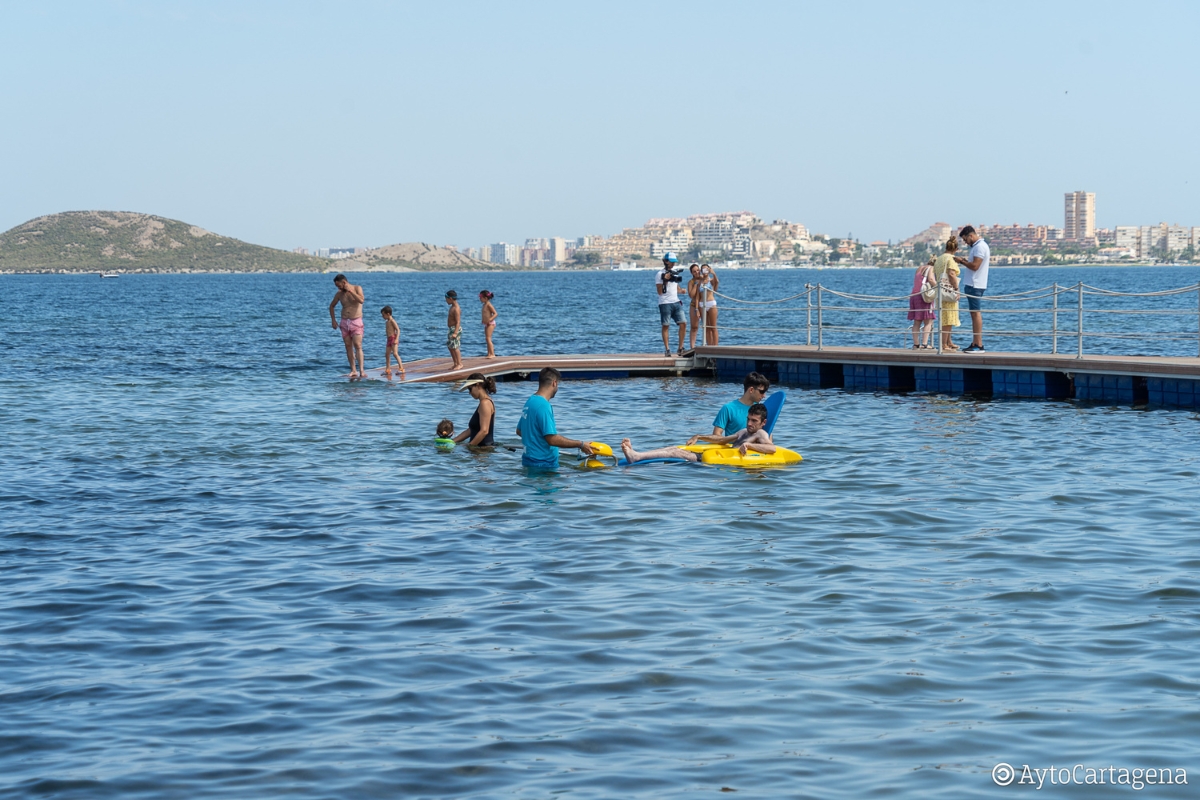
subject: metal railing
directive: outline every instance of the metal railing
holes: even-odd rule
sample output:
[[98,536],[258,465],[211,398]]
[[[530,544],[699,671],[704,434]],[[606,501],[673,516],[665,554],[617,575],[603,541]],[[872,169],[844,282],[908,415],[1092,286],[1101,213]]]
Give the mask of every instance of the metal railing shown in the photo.
[[[1025,291],[983,297],[980,313],[961,308],[960,314],[981,313],[984,339],[1005,338],[1007,351],[1060,353],[1060,342],[1073,340],[1076,358],[1082,358],[1089,342],[1109,343],[1091,349],[1108,355],[1130,349],[1120,343],[1141,342],[1140,352],[1119,354],[1200,357],[1200,283],[1162,291],[1144,292],[1122,292],[1095,287],[1080,281],[1073,285],[1052,284]],[[907,318],[909,300],[921,293],[888,296],[846,292],[807,282],[803,292],[776,299],[748,300],[715,293],[726,301],[720,313],[750,312],[759,318],[760,325],[719,325],[721,331],[738,331],[754,334],[803,334],[803,343],[821,350],[827,346],[880,346],[879,337],[912,337],[912,324]],[[926,307],[935,314],[935,327],[930,336],[941,353],[944,314],[965,299],[943,301],[943,285],[938,283],[936,299]],[[971,332],[971,320],[965,319],[960,335]],[[1169,324],[1182,317],[1194,320],[1181,326]],[[1001,317],[1014,320],[1008,329],[998,323]],[[1128,307],[1131,300],[1143,303],[1138,307]],[[1085,326],[1096,319],[1095,328]],[[1194,349],[1182,343],[1195,343]]]

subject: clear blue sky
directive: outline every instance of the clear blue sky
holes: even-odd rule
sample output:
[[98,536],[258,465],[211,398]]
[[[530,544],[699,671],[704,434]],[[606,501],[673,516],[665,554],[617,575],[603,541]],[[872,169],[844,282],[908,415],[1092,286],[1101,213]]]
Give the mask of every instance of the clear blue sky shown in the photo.
[[464,246],[536,236],[610,235],[649,217],[743,209],[805,223],[814,231],[870,239],[901,239],[934,221],[1061,224],[1064,191],[1095,191],[1100,225],[1200,222],[1196,39],[1200,2],[929,3],[467,3],[127,2],[0,4],[0,146],[0,231],[41,214],[78,209],[136,210],[184,220],[224,234],[276,247],[377,245],[415,240]]

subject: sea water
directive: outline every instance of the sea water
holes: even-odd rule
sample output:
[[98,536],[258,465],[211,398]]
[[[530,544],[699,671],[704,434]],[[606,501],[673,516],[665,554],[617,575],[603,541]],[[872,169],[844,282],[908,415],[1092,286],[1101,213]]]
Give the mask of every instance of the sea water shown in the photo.
[[[439,452],[431,440],[443,415],[464,426],[474,402],[446,386],[345,381],[344,349],[324,310],[334,292],[328,275],[5,276],[0,370],[0,797],[680,797],[731,789],[746,797],[981,796],[1000,793],[991,772],[999,762],[1034,768],[1182,769],[1199,781],[1200,612],[1197,414],[1186,411],[920,395],[790,390],[775,439],[805,455],[797,467],[757,472],[683,465],[583,471],[566,451],[558,473],[528,473],[515,450]],[[397,308],[406,360],[442,354],[446,288],[463,296],[466,354],[482,352],[475,291],[496,292],[499,353],[655,351],[659,335],[650,273],[365,275],[368,366],[382,363],[381,304]],[[573,437],[660,447],[708,430],[718,406],[740,394],[740,385],[672,378],[565,382],[554,402],[560,431]],[[727,273],[722,289],[754,300],[785,297],[810,280],[903,294],[912,282],[908,271]],[[1195,270],[995,270],[989,291],[1077,281],[1142,290],[1195,283]],[[502,383],[496,396],[498,440],[509,447],[530,383]],[[1084,796],[1126,796],[1130,785],[1073,787]],[[724,341],[798,341],[730,330]],[[1191,796],[1179,784],[1153,787],[1154,796]]]

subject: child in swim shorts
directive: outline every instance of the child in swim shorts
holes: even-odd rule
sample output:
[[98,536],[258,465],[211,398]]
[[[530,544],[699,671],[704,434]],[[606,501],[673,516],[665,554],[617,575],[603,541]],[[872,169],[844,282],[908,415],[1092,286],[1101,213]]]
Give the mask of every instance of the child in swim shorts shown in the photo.
[[393,317],[393,312],[391,306],[385,306],[380,310],[385,322],[386,343],[385,360],[385,369],[383,374],[389,378],[392,374],[390,363],[393,354],[397,363],[399,372],[404,375],[405,370],[398,351],[398,342],[400,331],[398,324]]

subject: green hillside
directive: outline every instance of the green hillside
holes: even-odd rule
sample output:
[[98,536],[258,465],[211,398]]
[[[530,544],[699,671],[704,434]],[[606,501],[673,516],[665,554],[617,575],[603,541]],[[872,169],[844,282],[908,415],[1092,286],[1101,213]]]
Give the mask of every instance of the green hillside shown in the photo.
[[128,272],[223,271],[320,271],[332,266],[330,261],[251,244],[215,234],[184,222],[134,212],[76,211],[39,217],[0,234],[0,271],[17,272],[65,271],[69,272],[120,271]]

